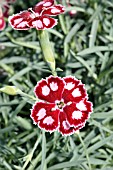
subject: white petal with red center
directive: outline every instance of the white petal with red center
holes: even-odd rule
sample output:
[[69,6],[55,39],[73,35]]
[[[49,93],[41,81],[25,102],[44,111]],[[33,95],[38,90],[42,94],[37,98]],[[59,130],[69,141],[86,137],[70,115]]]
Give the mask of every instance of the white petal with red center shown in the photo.
[[58,90],[58,86],[57,83],[51,82],[50,85],[51,90],[53,91],[57,91]]
[[43,121],[43,123],[49,125],[53,124],[54,120],[51,116],[46,117]]
[[69,82],[71,83],[66,83],[65,88],[65,89],[70,90],[73,88],[74,88],[75,84],[72,83],[74,82]]
[[38,118],[38,120],[40,120],[45,117],[46,113],[46,110],[43,108],[41,108],[38,112],[37,114]]
[[82,115],[82,112],[80,111],[74,111],[72,114],[72,119],[81,119]]
[[81,91],[80,93],[79,88],[77,88],[73,90],[72,95],[74,97],[80,97],[81,95]]
[[47,18],[43,18],[43,23],[47,26],[50,24],[50,20]]
[[33,27],[39,28],[43,28],[43,26],[42,21],[38,20],[37,21],[33,21],[32,23]]
[[50,92],[50,90],[48,86],[46,85],[47,86],[43,86],[42,89],[42,93],[44,96],[48,96]]
[[76,104],[76,106],[79,110],[83,111],[87,111],[86,105],[85,105],[83,101],[80,101],[80,102]]

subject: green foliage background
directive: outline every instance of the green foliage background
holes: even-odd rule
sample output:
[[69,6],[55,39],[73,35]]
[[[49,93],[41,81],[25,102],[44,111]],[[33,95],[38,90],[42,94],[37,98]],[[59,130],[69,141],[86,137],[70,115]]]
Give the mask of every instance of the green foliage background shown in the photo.
[[[79,134],[75,134],[69,137],[65,137],[56,132],[51,134],[42,132],[36,125],[34,125],[30,117],[30,110],[34,102],[32,100],[19,96],[9,96],[0,92],[0,170],[58,170],[112,170],[113,168],[113,0],[84,0],[84,2],[81,0],[72,0],[70,1],[73,7],[68,7],[65,0],[61,0],[67,11],[62,15],[58,16],[58,25],[52,29],[48,30],[51,42],[54,49],[57,67],[64,71],[58,71],[58,75],[62,77],[63,76],[72,75],[81,80],[86,86],[89,96],[89,100],[93,102],[94,110],[85,127],[81,130]],[[19,88],[23,91],[28,94],[34,95],[33,91],[34,87],[39,80],[51,74],[45,62],[43,61],[42,54],[36,30],[32,29],[28,31],[17,31],[12,29],[8,24],[5,30],[0,32],[0,87],[7,85],[13,85]],[[26,9],[36,4],[37,0],[32,1],[28,0],[17,0],[16,3],[11,6],[10,14],[16,13]],[[73,9],[77,11],[76,15],[72,17],[69,14],[69,10]]]

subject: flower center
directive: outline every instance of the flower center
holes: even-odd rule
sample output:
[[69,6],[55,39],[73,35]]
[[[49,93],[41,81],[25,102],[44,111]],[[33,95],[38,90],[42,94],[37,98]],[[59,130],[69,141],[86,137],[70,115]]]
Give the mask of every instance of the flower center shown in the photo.
[[64,105],[64,102],[61,101],[57,103],[57,107],[60,109],[62,109]]
[[32,8],[28,8],[28,11],[32,12],[33,16],[32,14],[32,18],[39,17],[38,13],[35,13]]

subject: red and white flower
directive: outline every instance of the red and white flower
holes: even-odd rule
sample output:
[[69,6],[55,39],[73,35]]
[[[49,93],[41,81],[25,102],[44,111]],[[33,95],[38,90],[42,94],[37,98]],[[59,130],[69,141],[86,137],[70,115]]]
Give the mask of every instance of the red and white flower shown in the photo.
[[5,28],[6,24],[5,20],[4,19],[5,16],[7,18],[9,14],[8,14],[11,2],[12,3],[14,3],[15,0],[0,0],[0,31],[1,31]]
[[[74,10],[70,10],[69,13],[72,18],[77,12],[75,9]],[[70,0],[67,0],[67,4],[69,8],[70,7],[73,5],[70,4]]]
[[92,103],[88,101],[88,97],[85,88],[84,84],[80,83],[82,82],[80,81],[75,78],[71,76],[68,76],[63,78],[51,76],[38,82],[34,90],[35,94],[41,101],[35,103],[31,111],[31,118],[33,119],[34,123],[38,125],[41,129],[45,129],[47,131],[52,132],[57,130],[63,134],[61,135],[69,135],[80,129],[85,125],[86,121],[89,117],[91,112],[92,112]]
[[14,15],[9,17],[9,22],[14,29],[19,30],[27,30],[31,28],[36,28],[38,30],[42,30],[54,27],[57,23],[57,20],[53,18],[49,17],[51,16],[55,16],[64,12],[64,8],[63,6],[59,4],[60,5],[54,5],[54,0],[44,0],[36,4],[33,8],[29,8],[28,10],[20,12],[20,13]]

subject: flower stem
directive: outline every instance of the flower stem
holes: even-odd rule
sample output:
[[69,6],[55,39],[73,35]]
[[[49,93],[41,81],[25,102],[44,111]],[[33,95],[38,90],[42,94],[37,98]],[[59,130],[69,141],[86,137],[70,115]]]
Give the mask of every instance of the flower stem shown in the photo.
[[44,59],[47,63],[52,72],[52,73],[55,77],[57,74],[55,70],[55,61],[54,54],[52,49],[51,44],[49,40],[48,32],[44,30],[40,30],[39,32],[38,30],[38,35],[40,42],[41,47],[43,52]]
[[42,134],[42,157],[40,170],[46,170],[46,140],[45,131],[43,129]]
[[87,149],[84,143],[80,134],[81,133],[77,133],[77,134],[82,145],[84,149],[84,151],[86,155],[87,161],[89,168],[89,170],[92,170],[90,162],[89,155],[87,151]]
[[33,96],[32,96],[21,91],[18,93],[18,94],[24,97],[30,98],[31,99],[35,101],[39,100]]

